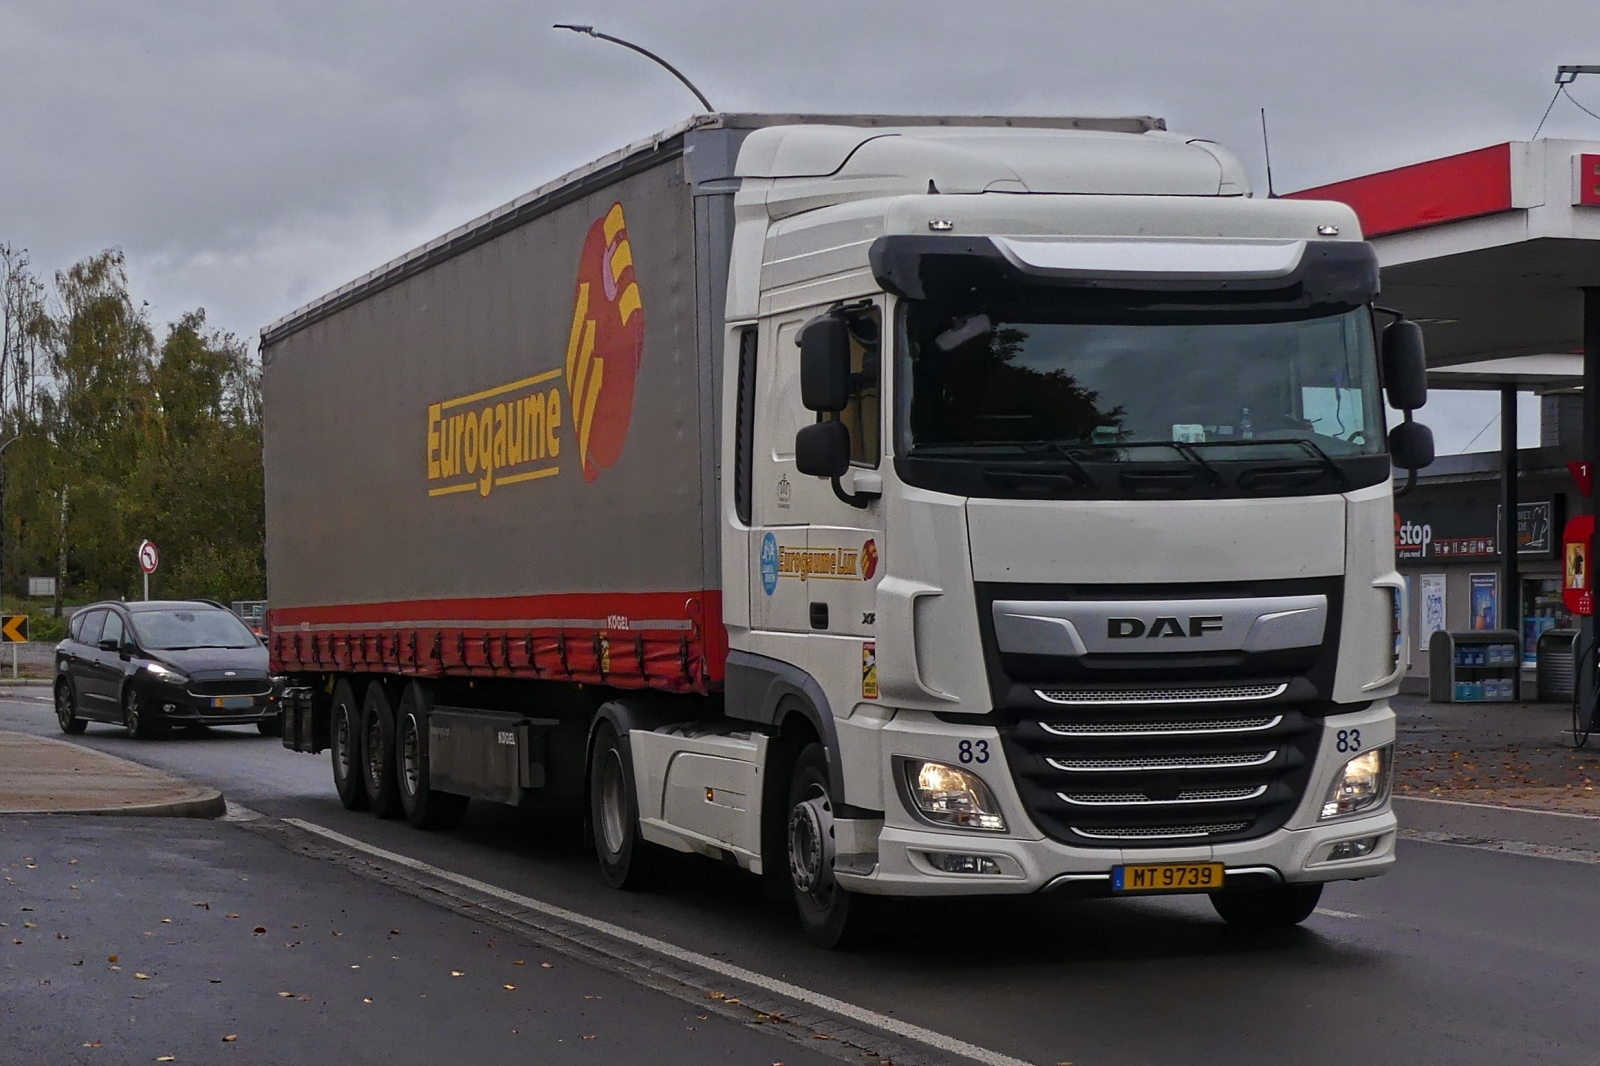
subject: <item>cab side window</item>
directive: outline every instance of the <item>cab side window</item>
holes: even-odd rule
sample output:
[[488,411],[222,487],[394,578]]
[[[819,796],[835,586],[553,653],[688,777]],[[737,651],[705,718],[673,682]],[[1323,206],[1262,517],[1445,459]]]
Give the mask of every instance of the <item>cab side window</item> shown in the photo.
[[80,638],[80,642],[92,646],[98,644],[108,611],[104,610],[98,610],[89,613],[83,624]]
[[881,451],[881,311],[875,307],[849,314],[847,321],[851,350],[851,393],[845,409],[837,416],[850,430],[852,462],[872,467],[879,466]]
[[124,626],[120,615],[112,611],[106,613],[105,623],[100,637],[101,641],[111,640],[116,642],[116,646],[120,648],[123,643]]

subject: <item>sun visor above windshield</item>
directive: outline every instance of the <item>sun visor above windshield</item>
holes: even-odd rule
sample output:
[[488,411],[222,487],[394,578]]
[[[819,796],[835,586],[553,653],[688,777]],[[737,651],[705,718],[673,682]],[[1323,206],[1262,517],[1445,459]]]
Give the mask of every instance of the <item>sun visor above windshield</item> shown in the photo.
[[1369,303],[1378,293],[1378,266],[1374,250],[1365,242],[1288,240],[1234,241],[1137,239],[1050,240],[928,235],[887,235],[876,239],[868,254],[875,277],[888,292],[911,299],[988,299],[1010,290],[1047,289],[1076,290],[1086,296],[1121,292],[1152,294],[1190,295],[1210,304],[1214,300],[1260,302],[1303,308],[1353,308]]

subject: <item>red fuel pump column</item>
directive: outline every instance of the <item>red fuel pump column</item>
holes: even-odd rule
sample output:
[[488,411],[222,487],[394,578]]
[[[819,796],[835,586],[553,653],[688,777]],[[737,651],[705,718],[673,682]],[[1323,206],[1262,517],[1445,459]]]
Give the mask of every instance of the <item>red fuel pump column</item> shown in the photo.
[[1566,524],[1563,534],[1563,603],[1573,615],[1584,617],[1592,616],[1594,605],[1594,584],[1591,568],[1591,558],[1595,521],[1594,516],[1586,514],[1573,517]]

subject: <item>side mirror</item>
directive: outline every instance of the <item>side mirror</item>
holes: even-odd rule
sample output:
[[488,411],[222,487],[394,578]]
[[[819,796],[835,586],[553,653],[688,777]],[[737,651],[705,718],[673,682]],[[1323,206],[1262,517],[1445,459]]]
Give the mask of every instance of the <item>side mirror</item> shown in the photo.
[[811,320],[800,331],[797,342],[801,350],[801,395],[803,406],[817,412],[838,412],[846,408],[850,395],[850,341],[845,321],[837,315],[825,315]]
[[1429,466],[1434,460],[1434,439],[1429,427],[1413,421],[1405,421],[1394,427],[1389,434],[1389,447],[1392,463],[1395,467],[1414,471]]
[[1386,393],[1390,406],[1398,410],[1409,411],[1424,407],[1427,396],[1426,365],[1422,330],[1415,322],[1402,319],[1390,323],[1382,332],[1382,367]]
[[97,648],[102,651],[110,652],[121,651],[121,646],[118,641],[111,639],[102,639],[97,642]]
[[821,422],[805,426],[798,431],[795,444],[797,470],[804,475],[836,479],[842,477],[850,468],[850,433],[844,423],[834,420]]

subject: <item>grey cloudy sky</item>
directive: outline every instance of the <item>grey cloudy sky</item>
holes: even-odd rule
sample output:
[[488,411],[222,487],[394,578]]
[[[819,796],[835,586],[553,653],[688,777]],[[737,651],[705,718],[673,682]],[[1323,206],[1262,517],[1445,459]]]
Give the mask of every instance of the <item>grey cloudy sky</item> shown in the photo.
[[[1593,0],[1342,0],[1338,3],[1164,0],[985,0],[808,0],[802,3],[549,0],[0,0],[0,240],[28,248],[46,273],[113,244],[126,252],[134,287],[161,323],[203,305],[214,324],[248,337],[278,315],[459,223],[588,160],[688,116],[695,101],[662,71],[618,47],[548,29],[556,20],[590,23],[663,52],[725,110],[766,110],[1163,115],[1174,130],[1214,138],[1235,149],[1263,184],[1257,107],[1268,107],[1276,182],[1280,192],[1530,134],[1549,100],[1557,63],[1600,62],[1600,29]],[[1430,404],[1442,444],[1458,446],[1485,424],[1488,408]],[[1559,101],[1545,134],[1600,139],[1600,122]],[[1600,112],[1600,77],[1575,87],[1578,99]]]

